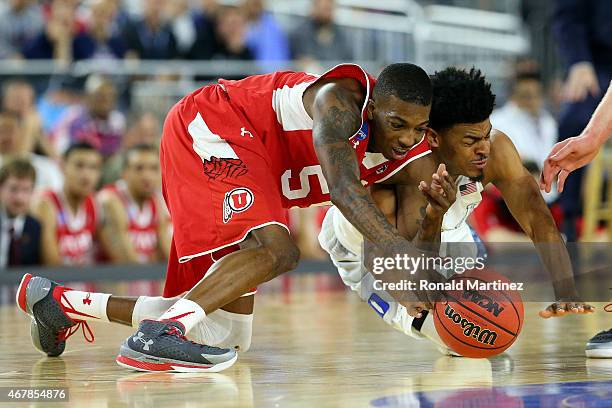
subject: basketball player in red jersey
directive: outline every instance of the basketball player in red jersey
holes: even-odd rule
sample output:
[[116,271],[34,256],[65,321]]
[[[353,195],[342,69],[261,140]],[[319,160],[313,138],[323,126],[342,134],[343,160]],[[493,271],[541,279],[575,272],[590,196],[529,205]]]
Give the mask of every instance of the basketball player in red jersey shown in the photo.
[[42,250],[43,262],[47,265],[90,265],[94,263],[96,255],[96,239],[99,229],[100,215],[93,195],[101,173],[102,157],[96,149],[87,143],[77,143],[68,148],[63,157],[64,185],[62,190],[56,191],[49,190],[42,193],[34,208],[34,214],[40,221],[42,225]]
[[122,263],[146,263],[155,262],[168,257],[170,248],[170,240],[169,227],[165,209],[159,200],[157,192],[159,187],[159,154],[157,148],[152,145],[139,144],[129,148],[124,154],[122,178],[116,182],[104,188],[98,195],[98,200],[104,212],[105,220],[102,230],[103,244],[106,257],[113,262]]
[[[430,151],[424,138],[431,102],[431,85],[427,73],[413,64],[392,64],[383,71],[377,81],[356,65],[343,64],[318,77],[298,72],[280,72],[233,81],[220,80],[219,84],[203,87],[182,99],[168,114],[164,127],[161,150],[162,188],[174,226],[174,231],[164,296],[171,297],[190,291],[155,320],[143,320],[136,333],[124,342],[117,360],[120,365],[147,371],[218,371],[232,365],[237,356],[233,350],[202,346],[188,341],[184,335],[218,309],[235,314],[250,315],[253,309],[253,288],[295,267],[300,253],[289,236],[283,209],[294,206],[307,206],[332,201],[363,235],[382,249],[395,253],[413,253],[414,247],[385,219],[364,186],[387,179],[417,158]],[[44,333],[39,336],[44,349],[63,350],[64,332],[76,322],[65,315],[57,315],[60,298],[70,292],[52,282],[25,276],[18,294],[20,307],[32,315]]]

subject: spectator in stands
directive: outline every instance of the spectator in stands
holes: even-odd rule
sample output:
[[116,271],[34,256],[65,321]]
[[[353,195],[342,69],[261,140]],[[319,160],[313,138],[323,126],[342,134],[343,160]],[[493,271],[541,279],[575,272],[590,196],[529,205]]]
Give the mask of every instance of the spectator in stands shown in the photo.
[[125,44],[119,32],[115,30],[113,23],[116,13],[114,4],[109,0],[92,0],[89,4],[91,11],[88,31],[95,43],[94,54],[89,58],[107,60],[118,59],[122,59],[126,53]]
[[[49,81],[48,88],[39,99],[36,108],[40,118],[44,135],[49,135],[58,124],[60,119],[68,109],[82,103],[82,85],[79,79],[69,75],[64,76],[54,76]],[[50,140],[47,136],[44,140],[47,140],[51,146]]]
[[8,8],[2,12],[0,10],[0,59],[21,58],[22,56],[21,52],[26,43],[30,42],[43,28],[44,20],[40,8],[35,1],[29,0],[9,0]]
[[96,245],[99,236],[101,217],[94,198],[95,189],[100,177],[102,158],[97,149],[86,143],[79,143],[73,145],[66,150],[63,157],[63,166],[65,181],[62,189],[45,191],[34,206],[34,213],[42,225],[42,237],[43,247],[42,254],[44,265],[92,265],[96,258]]
[[48,19],[44,28],[40,31],[38,35],[26,44],[23,49],[23,55],[29,59],[53,59],[60,63],[65,64],[80,60],[91,58],[95,51],[95,41],[90,35],[80,29],[76,20],[75,9],[75,5],[71,2],[63,0],[52,0]]
[[31,84],[23,80],[17,79],[13,79],[4,83],[2,90],[2,109],[13,114],[19,119],[20,129],[19,145],[17,148],[24,153],[28,152],[39,151],[48,156],[55,157],[55,153],[51,145],[48,140],[44,135],[42,127],[42,122],[35,105],[35,95],[34,90]]
[[312,5],[310,18],[306,20],[302,25],[297,26],[291,34],[291,47],[293,58],[301,61],[301,63],[307,67],[319,61],[350,61],[352,58],[352,51],[346,38],[340,28],[334,23],[334,14],[335,4],[334,0],[313,0]]
[[13,113],[0,111],[0,163],[6,163],[15,158],[21,158],[30,161],[36,170],[37,175],[36,180],[36,189],[59,188],[63,182],[63,177],[57,164],[52,160],[47,157],[28,152],[20,148],[19,141],[22,137],[18,118]]
[[41,264],[41,224],[29,214],[29,212],[36,176],[35,169],[28,160],[20,159],[14,159],[0,168],[0,202],[2,209],[0,215],[0,269],[8,266],[27,265]]
[[253,55],[247,46],[245,39],[246,31],[246,16],[242,8],[234,6],[224,6],[219,9],[216,19],[216,32],[217,44],[213,58],[217,59],[238,60],[253,60]]
[[[557,39],[561,56],[565,65],[567,76],[564,93],[566,102],[561,108],[559,119],[559,141],[564,140],[582,132],[603,95],[602,90],[606,90],[612,78],[612,34],[610,21],[612,21],[612,2],[608,0],[556,0],[553,21],[553,30]],[[564,214],[564,223],[561,230],[570,242],[577,240],[576,222],[581,213],[581,181],[584,169],[578,169],[569,175],[565,183],[565,187],[560,197],[560,201]]]
[[125,40],[127,49],[126,58],[150,60],[153,59],[171,59],[177,57],[177,46],[175,37],[169,25],[165,23],[162,16],[164,0],[148,0],[142,2],[143,12],[142,18],[136,18],[129,22],[125,28],[123,36]]
[[124,155],[122,178],[115,183],[108,186],[99,193],[98,198],[105,215],[105,222],[102,231],[102,240],[106,255],[112,262],[121,263],[149,263],[168,258],[171,238],[168,225],[168,215],[158,193],[160,182],[159,152],[155,145],[140,144],[127,149]]
[[[510,99],[504,106],[494,111],[490,118],[493,127],[502,131],[507,134],[514,144],[523,161],[543,163],[549,151],[557,140],[557,124],[554,118],[544,107],[544,93],[541,78],[539,72],[524,72],[518,73],[510,89]],[[548,196],[547,203],[552,200],[557,196]]]
[[94,146],[105,158],[109,157],[119,149],[125,132],[126,121],[124,114],[116,109],[117,101],[117,91],[115,85],[107,78],[92,74],[85,83],[85,104],[69,109],[61,119],[57,128],[53,131],[52,138],[57,152],[63,152],[72,143],[84,141]]
[[195,21],[192,14],[187,0],[175,0],[166,3],[166,14],[170,22],[170,26],[176,40],[177,53],[180,58],[187,58],[189,55],[196,41],[197,35],[197,30]]
[[266,71],[273,71],[284,66],[290,58],[289,44],[287,36],[274,17],[271,13],[265,10],[264,5],[264,0],[244,0],[244,9],[245,7],[248,23],[248,28],[246,34],[246,41],[247,45],[253,54],[255,58]]
[[110,184],[118,180],[121,175],[124,158],[123,152],[137,145],[144,144],[148,145],[159,146],[161,135],[161,125],[160,120],[153,112],[145,112],[133,118],[129,123],[133,123],[126,133],[123,139],[121,150],[106,161],[104,167],[102,176],[104,185]]
[[196,31],[196,39],[188,55],[189,59],[204,60],[211,59],[215,53],[217,42],[215,30],[215,22],[219,6],[216,0],[202,0],[200,7],[193,10],[192,17]]

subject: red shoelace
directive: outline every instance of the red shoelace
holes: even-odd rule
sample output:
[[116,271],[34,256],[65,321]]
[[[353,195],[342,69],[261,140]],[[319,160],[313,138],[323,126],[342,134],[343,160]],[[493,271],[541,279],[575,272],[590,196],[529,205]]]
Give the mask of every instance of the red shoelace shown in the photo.
[[58,334],[58,341],[64,341],[81,329],[84,337],[87,342],[91,343],[95,340],[93,332],[86,321],[77,319],[72,319],[76,324],[67,329],[61,330]]
[[188,341],[188,340],[183,334],[176,326],[170,325],[166,332],[168,334],[176,336],[183,340]]
[[604,307],[604,311],[608,312],[612,312],[612,303],[609,304]]

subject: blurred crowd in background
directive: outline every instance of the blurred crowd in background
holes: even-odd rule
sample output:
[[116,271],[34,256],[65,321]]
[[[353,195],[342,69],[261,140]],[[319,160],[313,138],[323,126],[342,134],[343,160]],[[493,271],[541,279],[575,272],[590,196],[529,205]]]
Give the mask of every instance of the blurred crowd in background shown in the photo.
[[[289,66],[314,70],[325,61],[354,61],[352,39],[335,20],[335,0],[311,0],[309,15],[291,29],[279,23],[264,0],[217,1],[211,0],[5,0],[0,5],[0,65],[33,60],[51,60],[61,68],[82,60],[99,64],[101,73],[82,75],[0,75],[0,204],[0,267],[30,264],[61,265],[87,265],[101,262],[134,263],[158,262],[168,257],[172,226],[161,196],[158,151],[164,112],[144,105],[134,106],[129,98],[130,84],[140,79],[138,75],[117,77],[107,73],[113,61],[159,60],[226,61],[254,61],[264,72]],[[553,76],[550,67],[542,68],[542,56],[522,55],[507,61],[510,73],[491,119],[494,126],[510,136],[529,170],[537,177],[544,159],[555,141],[579,134],[612,77],[612,2],[601,0],[558,0],[545,2],[523,1],[520,8],[526,29],[531,30],[534,47],[540,44],[543,26],[560,47]],[[487,188],[471,223],[485,241],[526,241],[495,188]],[[581,199],[581,172],[575,172],[561,197],[553,193],[544,195],[562,231],[571,242],[580,239]],[[304,258],[323,258],[316,237],[325,208],[290,210],[291,224]],[[419,3],[478,7],[487,10],[494,1],[424,0]],[[204,76],[195,78],[199,87],[216,78]]]

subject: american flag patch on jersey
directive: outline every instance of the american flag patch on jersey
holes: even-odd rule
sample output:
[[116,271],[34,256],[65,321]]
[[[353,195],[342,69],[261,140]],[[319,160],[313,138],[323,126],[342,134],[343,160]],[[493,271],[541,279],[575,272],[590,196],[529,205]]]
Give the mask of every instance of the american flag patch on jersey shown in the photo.
[[475,182],[469,182],[471,183],[464,184],[459,186],[459,188],[461,196],[477,192],[477,186]]

